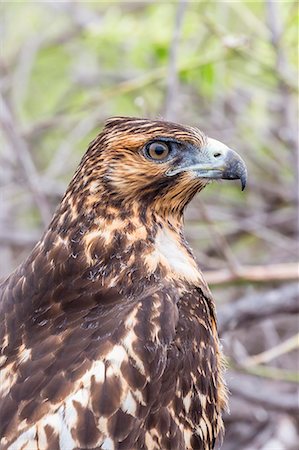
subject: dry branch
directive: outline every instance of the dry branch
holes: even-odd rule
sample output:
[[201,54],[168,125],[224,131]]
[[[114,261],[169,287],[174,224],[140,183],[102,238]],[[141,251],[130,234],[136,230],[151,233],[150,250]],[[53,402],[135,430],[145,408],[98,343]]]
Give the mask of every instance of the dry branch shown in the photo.
[[204,202],[198,199],[200,206],[200,211],[202,216],[205,221],[209,226],[208,228],[210,232],[211,236],[216,247],[226,260],[228,268],[229,273],[233,276],[237,276],[240,269],[240,265],[237,259],[231,249],[224,235],[218,231],[218,230],[212,219],[210,217],[208,210],[205,206]]
[[237,395],[251,402],[252,403],[260,405],[269,410],[281,412],[286,412],[292,415],[298,415],[298,398],[294,393],[282,392],[278,392],[275,386],[268,385],[266,386],[264,382],[262,388],[257,390],[255,385],[250,376],[244,376],[240,381],[240,374],[229,381],[229,390],[233,395]]
[[169,59],[167,81],[167,85],[165,105],[165,110],[164,115],[167,120],[176,120],[176,100],[178,95],[178,91],[179,83],[177,69],[179,43],[185,10],[186,8],[186,0],[180,0],[177,7],[175,19],[174,30],[172,40],[169,51]]
[[221,333],[243,327],[253,322],[260,321],[271,316],[290,314],[295,314],[299,312],[298,291],[298,283],[293,283],[270,291],[247,296],[237,301],[218,308],[218,314],[219,328]]
[[4,229],[0,229],[0,247],[3,243],[3,245],[14,247],[28,247],[28,250],[34,246],[38,240],[40,236],[40,234],[36,232],[27,232],[19,230],[18,231],[14,231],[10,229],[6,229],[2,228]]
[[263,283],[277,281],[293,281],[299,279],[299,263],[284,263],[280,264],[268,265],[244,266],[240,267],[236,270],[232,271],[228,269],[223,269],[212,271],[205,272],[205,279],[209,284],[214,285],[230,283],[239,281],[256,282]]
[[245,368],[257,365],[266,363],[284,354],[294,350],[299,347],[299,332],[293,336],[285,341],[261,353],[252,356],[243,361],[242,364]]
[[40,188],[40,179],[26,143],[16,131],[18,128],[9,106],[5,100],[1,95],[0,100],[0,123],[5,133],[6,138],[17,157],[21,166],[36,205],[40,211],[41,217],[45,225],[47,225],[51,216],[51,211],[46,197]]
[[275,367],[271,367],[263,365],[254,365],[250,366],[237,363],[231,359],[227,357],[227,363],[228,361],[229,368],[241,373],[245,373],[245,374],[263,378],[265,379],[281,381],[290,383],[294,383],[299,384],[299,374],[295,371],[288,370]]

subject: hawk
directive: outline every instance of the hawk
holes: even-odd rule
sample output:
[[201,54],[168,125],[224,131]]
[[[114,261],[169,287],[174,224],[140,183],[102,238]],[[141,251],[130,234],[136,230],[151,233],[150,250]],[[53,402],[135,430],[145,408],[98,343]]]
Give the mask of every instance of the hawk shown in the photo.
[[48,228],[29,256],[0,286],[0,338],[1,344],[0,427],[1,449],[20,450],[92,449],[115,450],[163,450],[212,449],[223,430],[221,414],[227,403],[226,388],[223,379],[223,360],[218,336],[213,298],[184,236],[183,227],[183,211],[189,201],[213,179],[240,179],[243,189],[246,182],[246,167],[240,156],[220,142],[205,136],[199,129],[163,121],[121,117],[114,117],[107,121],[103,131],[89,146]]

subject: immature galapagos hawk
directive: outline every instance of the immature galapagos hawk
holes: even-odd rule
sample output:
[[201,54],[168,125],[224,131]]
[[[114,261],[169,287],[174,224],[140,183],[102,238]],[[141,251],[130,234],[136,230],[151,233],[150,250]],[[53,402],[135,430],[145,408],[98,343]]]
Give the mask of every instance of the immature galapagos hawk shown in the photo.
[[221,414],[226,405],[226,390],[222,376],[223,363],[217,332],[214,301],[183,234],[183,211],[194,195],[214,179],[240,179],[244,189],[246,181],[246,167],[239,155],[216,140],[208,138],[196,128],[156,120],[116,117],[108,120],[103,131],[91,144],[81,162],[48,228],[27,259],[0,286],[1,347],[0,420],[1,449],[56,450],[88,449],[121,450],[161,450],[212,449],[223,428]]

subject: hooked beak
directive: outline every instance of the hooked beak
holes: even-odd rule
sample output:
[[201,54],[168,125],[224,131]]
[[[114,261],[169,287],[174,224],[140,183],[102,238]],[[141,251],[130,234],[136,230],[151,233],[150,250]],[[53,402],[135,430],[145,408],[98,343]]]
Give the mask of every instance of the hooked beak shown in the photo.
[[242,190],[245,188],[247,180],[247,171],[245,163],[239,155],[222,143],[212,138],[207,138],[207,143],[202,149],[191,152],[182,162],[178,167],[168,170],[166,174],[168,176],[173,176],[182,172],[193,172],[197,178],[220,179],[226,179],[231,180],[240,178]]

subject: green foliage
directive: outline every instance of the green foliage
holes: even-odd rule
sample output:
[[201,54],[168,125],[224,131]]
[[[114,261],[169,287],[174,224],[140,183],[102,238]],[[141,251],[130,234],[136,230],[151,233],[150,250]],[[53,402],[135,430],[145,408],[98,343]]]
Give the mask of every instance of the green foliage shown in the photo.
[[[179,13],[181,2],[7,2],[2,5],[3,16],[5,72],[4,93],[11,104],[19,134],[24,137],[43,183],[58,187],[54,196],[52,187],[48,188],[48,195],[53,208],[90,140],[98,133],[105,119],[110,115],[165,116],[167,92],[170,88],[170,55],[174,48],[178,87],[172,97],[172,119],[198,126],[210,135],[237,149],[244,157],[249,167],[249,184],[247,192],[241,193],[237,184],[218,184],[207,189],[204,195],[205,201],[220,211],[224,206],[234,217],[239,215],[244,203],[248,205],[247,214],[255,216],[254,205],[262,211],[281,205],[292,205],[293,199],[289,193],[294,189],[293,171],[295,146],[294,133],[296,78],[297,9],[295,1],[275,3],[276,18],[273,22],[267,2],[232,2],[210,1],[187,2]],[[240,251],[245,258],[263,260],[269,244],[247,231],[231,242],[232,247]],[[28,228],[39,227],[41,219],[31,198],[25,215],[23,209],[15,209],[15,224],[20,215]],[[254,255],[243,252],[241,242],[246,243],[249,238],[261,246]],[[226,232],[231,216],[223,221],[217,215],[218,226]],[[200,244],[204,252],[211,243],[207,240]]]
[[[241,403],[232,403],[223,450],[235,448],[286,448],[290,441],[277,445],[264,442],[282,424],[281,435],[292,436],[292,428],[286,431],[285,422],[290,410],[280,404],[286,390],[283,385],[298,383],[296,375],[296,356],[283,355],[266,365],[247,366],[241,363],[244,356],[258,354],[297,333],[298,323],[294,317],[285,315],[284,306],[288,303],[281,277],[275,278],[278,263],[287,281],[294,278],[294,262],[298,259],[297,215],[296,204],[298,189],[295,178],[297,135],[298,2],[294,0],[228,1],[224,0],[190,1],[39,1],[7,1],[0,3],[1,46],[0,67],[2,72],[1,87],[5,109],[0,110],[0,123],[4,132],[0,139],[0,278],[8,274],[27,256],[48,223],[89,143],[100,131],[106,118],[113,115],[160,117],[198,127],[212,137],[222,141],[242,155],[248,167],[249,176],[247,189],[242,193],[238,182],[213,183],[191,203],[186,212],[186,234],[201,267],[207,274],[218,304],[218,316],[221,320],[221,303],[228,305],[234,313],[231,320],[232,328],[224,336],[225,353],[230,357],[230,367],[236,372],[227,376],[227,381],[239,380],[242,372],[251,378],[240,389]],[[238,301],[254,290],[259,301],[274,281],[275,295],[281,296],[282,312],[260,321],[259,311],[253,311],[254,323],[240,322],[240,329],[233,329],[238,321]],[[276,383],[268,399],[277,413],[267,409],[263,401],[254,409],[258,396],[245,404],[247,384],[259,394],[264,391],[265,383]],[[249,269],[262,270],[267,275],[258,279],[258,287],[248,273]],[[233,275],[226,286],[219,275],[224,272]],[[298,437],[295,433],[293,448],[297,448]],[[286,273],[293,267],[291,277]],[[265,416],[270,426],[265,427]]]

